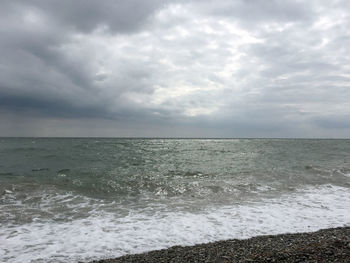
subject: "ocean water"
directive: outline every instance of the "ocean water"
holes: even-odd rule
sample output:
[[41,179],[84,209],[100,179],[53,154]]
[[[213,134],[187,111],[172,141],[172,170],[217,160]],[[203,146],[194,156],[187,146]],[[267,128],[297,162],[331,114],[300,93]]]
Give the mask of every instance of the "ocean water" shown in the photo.
[[246,238],[259,235],[312,231],[324,228],[350,225],[350,140],[259,139],[109,139],[91,138],[87,139],[71,138],[60,139],[48,138],[0,138],[0,262],[73,262],[115,257],[130,253],[136,253],[178,245],[188,245],[233,238]]

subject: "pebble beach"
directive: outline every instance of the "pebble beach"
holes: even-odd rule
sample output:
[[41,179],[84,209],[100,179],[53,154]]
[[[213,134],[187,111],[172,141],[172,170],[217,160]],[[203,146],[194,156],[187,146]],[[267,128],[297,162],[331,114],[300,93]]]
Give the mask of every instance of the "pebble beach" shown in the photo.
[[89,262],[92,263],[127,263],[131,262],[148,263],[155,262],[159,263],[166,262],[176,263],[189,262],[227,263],[242,262],[350,262],[350,227],[335,228],[320,230],[316,232],[308,233],[284,234],[253,237],[253,238],[242,240],[235,239],[191,246],[175,246],[170,248],[134,255],[128,255],[113,259],[107,259]]

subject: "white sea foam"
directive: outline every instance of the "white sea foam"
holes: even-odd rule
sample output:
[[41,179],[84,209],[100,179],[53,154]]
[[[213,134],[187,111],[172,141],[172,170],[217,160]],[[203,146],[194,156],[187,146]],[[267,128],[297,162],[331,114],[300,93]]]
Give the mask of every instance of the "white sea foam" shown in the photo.
[[243,205],[226,206],[209,209],[201,212],[159,212],[151,215],[138,211],[132,211],[125,217],[117,217],[111,213],[97,211],[86,219],[76,219],[69,222],[34,222],[18,226],[5,226],[0,228],[0,262],[76,262],[80,260],[89,260],[120,256],[129,253],[136,253],[178,245],[187,245],[232,238],[246,238],[258,235],[312,231],[324,228],[350,225],[350,193],[349,188],[327,185],[300,190],[292,194]]
[[344,173],[342,174],[346,177],[350,177],[350,173]]

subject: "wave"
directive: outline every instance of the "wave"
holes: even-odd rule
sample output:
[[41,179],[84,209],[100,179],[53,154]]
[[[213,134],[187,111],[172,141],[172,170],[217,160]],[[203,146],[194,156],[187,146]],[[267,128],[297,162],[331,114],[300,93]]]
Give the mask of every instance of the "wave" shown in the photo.
[[[130,209],[123,215],[103,209],[103,203],[84,197],[85,202],[76,202],[70,206],[72,210],[92,206],[85,218],[72,218],[68,221],[38,220],[23,224],[12,224],[4,225],[0,230],[0,261],[5,262],[73,262],[115,257],[131,253],[136,253],[165,248],[176,245],[189,245],[226,239],[237,238],[241,239],[260,235],[312,231],[324,228],[350,225],[350,211],[348,207],[350,200],[350,192],[348,188],[330,185],[324,185],[300,189],[292,193],[275,198],[240,204],[212,207],[197,211],[189,211],[153,210],[147,207]],[[65,196],[58,200],[63,203],[73,197]],[[46,202],[57,202],[57,197],[48,198]]]

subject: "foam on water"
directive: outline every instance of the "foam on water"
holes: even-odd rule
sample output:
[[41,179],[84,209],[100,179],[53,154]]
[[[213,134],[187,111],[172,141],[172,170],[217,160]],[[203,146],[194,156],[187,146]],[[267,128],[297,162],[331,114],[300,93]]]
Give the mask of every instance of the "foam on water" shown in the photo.
[[187,245],[233,238],[246,238],[258,235],[312,231],[324,228],[350,225],[350,193],[349,188],[327,185],[315,187],[311,187],[297,191],[291,194],[272,199],[267,199],[246,204],[219,207],[193,212],[164,212],[148,213],[142,210],[131,210],[128,215],[121,217],[109,212],[102,212],[98,208],[88,217],[62,222],[46,221],[48,222],[36,221],[27,224],[2,226],[0,230],[0,262],[76,262],[80,260],[89,260],[115,257],[130,253],[136,253],[169,247],[175,245]]

